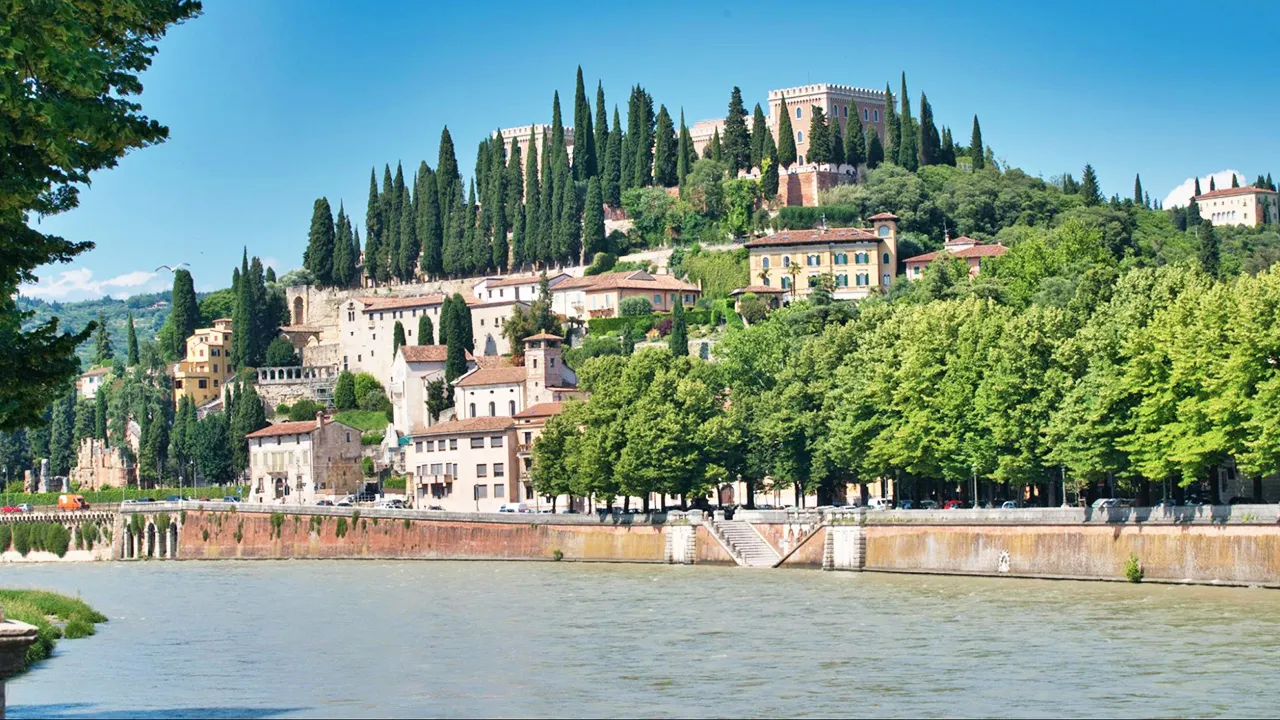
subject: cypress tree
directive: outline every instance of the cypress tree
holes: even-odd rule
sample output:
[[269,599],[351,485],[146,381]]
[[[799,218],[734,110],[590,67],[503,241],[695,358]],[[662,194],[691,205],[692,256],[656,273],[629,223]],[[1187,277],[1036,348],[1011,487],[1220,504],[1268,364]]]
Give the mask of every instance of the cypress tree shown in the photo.
[[638,85],[632,87],[628,101],[628,114],[627,129],[622,139],[620,171],[620,191],[624,191],[635,187],[635,160],[636,144],[640,137],[641,110],[640,89]]
[[487,210],[489,215],[490,235],[489,246],[491,267],[500,272],[505,272],[508,266],[509,256],[509,249],[507,233],[506,196],[506,165],[502,144],[499,139],[495,144],[495,152],[491,155],[494,165],[489,185],[490,206]]
[[1267,172],[1266,178],[1267,188],[1274,191],[1278,189],[1275,184],[1272,180],[1271,174]]
[[954,140],[951,131],[949,127],[944,127],[942,133],[942,154],[941,163],[954,167],[956,164],[956,156]]
[[136,366],[139,362],[138,344],[133,316],[131,312],[127,315],[127,359],[126,364],[130,367]]
[[326,198],[320,198],[313,203],[313,214],[310,226],[308,245],[304,253],[304,265],[313,275],[321,286],[328,287],[333,285],[332,267],[335,244],[335,233],[332,211]]
[[419,169],[418,186],[415,190],[417,235],[421,246],[421,257],[420,268],[431,278],[439,278],[443,272],[443,221],[439,199],[437,177],[434,171],[423,160]]
[[886,82],[885,93],[885,102],[883,112],[885,135],[882,145],[884,156],[892,161],[896,160],[900,140],[901,130],[899,118],[893,102],[893,97],[888,84]]
[[464,265],[469,273],[479,273],[483,271],[491,255],[490,250],[484,242],[479,228],[478,201],[474,176],[469,185],[468,196],[465,217],[465,236],[464,248],[466,255]]
[[647,187],[652,185],[654,126],[655,117],[652,104],[652,98],[642,89],[638,88],[638,93],[640,113],[639,122],[639,133],[633,145],[635,155],[633,165],[634,179],[631,187]]
[[558,185],[563,184],[564,188],[561,196],[560,215],[556,239],[557,260],[569,264],[580,262],[582,210],[578,201],[576,188],[566,166],[562,163],[563,170],[557,178]]
[[378,245],[378,256],[376,264],[378,273],[377,280],[381,283],[389,282],[394,276],[395,272],[394,261],[396,254],[394,246],[397,228],[393,226],[393,181],[389,166],[384,163],[384,171],[378,205],[379,209],[381,232]]
[[583,216],[583,254],[584,262],[594,257],[595,253],[605,251],[605,231],[603,207],[603,195],[598,175],[588,179]]
[[416,210],[409,190],[407,186],[401,188],[401,219],[400,223],[401,233],[399,251],[399,259],[397,265],[400,272],[400,279],[404,282],[410,282],[414,279],[419,259],[420,247],[416,229],[417,225]]
[[74,460],[74,418],[73,395],[69,394],[55,400],[52,405],[52,418],[49,439],[49,449],[50,471],[52,475],[68,475]]
[[522,241],[519,246],[517,262],[522,265],[531,265],[538,260],[537,249],[539,230],[539,206],[541,193],[539,179],[539,165],[538,150],[535,143],[536,137],[531,133],[529,143],[524,176],[525,186],[525,194]]
[[867,156],[866,140],[863,127],[856,106],[846,127],[844,152],[845,162],[856,167],[866,163]]
[[401,322],[398,320],[394,323],[393,332],[393,344],[392,357],[394,358],[400,348],[406,344],[405,330]]
[[94,438],[105,441],[107,437],[107,394],[104,388],[100,388],[95,395],[94,428]]
[[760,168],[762,160],[765,156],[765,135],[769,134],[766,118],[758,102],[753,109],[753,119],[750,137],[751,153],[750,162],[752,168]]
[[233,366],[240,368],[247,367],[248,341],[250,334],[252,300],[249,296],[249,266],[246,246],[242,252],[242,265],[238,268],[233,268],[232,288],[233,292],[232,315],[231,359]]
[[812,164],[821,164],[830,163],[832,159],[830,132],[823,109],[819,106],[811,106],[808,154],[805,162]]
[[343,204],[341,202],[335,225],[335,243],[334,247],[332,277],[335,287],[345,287],[349,284],[350,272],[354,272],[354,260],[351,256],[350,220],[346,217]]
[[417,345],[434,345],[434,329],[433,324],[429,316],[425,313],[419,317],[417,332]]
[[508,228],[514,230],[517,215],[523,202],[524,194],[524,186],[523,169],[524,165],[523,152],[518,142],[513,137],[511,152],[504,170],[503,188],[505,193],[503,214]]
[[765,198],[771,200],[777,196],[779,187],[779,166],[778,153],[771,133],[766,132],[764,142],[761,165],[762,174],[761,181],[761,188]]
[[1098,183],[1096,174],[1090,164],[1086,164],[1082,175],[1082,179],[1080,187],[1080,193],[1086,206],[1094,206],[1100,204],[1102,197]]
[[[441,214],[441,225],[442,229],[448,224],[450,219],[447,215],[453,211],[462,199],[462,186],[453,141],[446,125],[442,130],[437,163],[435,167],[436,185],[439,198],[438,204]],[[449,241],[446,236],[442,241],[442,257],[447,255]]]
[[1194,181],[1194,193],[1193,198],[1198,197],[1202,195],[1200,182],[1197,176]]
[[608,145],[605,155],[604,180],[603,191],[605,202],[612,207],[619,207],[621,200],[621,179],[623,152],[623,136],[618,109],[615,105],[613,116],[613,124],[608,136]]
[[740,88],[735,86],[732,91],[725,122],[725,131],[722,141],[722,156],[728,166],[730,179],[736,177],[739,170],[751,169],[751,145],[746,123],[747,112],[744,105]]
[[1133,201],[1136,205],[1145,205],[1144,196],[1139,174],[1135,174],[1134,192]]
[[545,267],[553,261],[552,240],[553,230],[558,212],[558,206],[554,204],[556,177],[552,170],[553,157],[547,134],[543,134],[543,149],[540,165],[541,188],[538,213],[539,219],[536,247],[537,251],[536,259]]
[[1211,222],[1200,222],[1198,230],[1198,237],[1200,245],[1198,254],[1201,265],[1205,273],[1211,277],[1218,278],[1220,269],[1220,245],[1219,240]]
[[829,121],[829,125],[831,156],[831,162],[838,166],[845,164],[844,140],[841,134],[839,121],[838,117],[833,116]]
[[711,141],[704,152],[704,156],[717,162],[721,162],[723,157],[722,147],[718,127],[713,132],[713,137]]
[[594,136],[591,130],[590,106],[586,97],[582,70],[580,64],[577,69],[575,89],[574,110],[574,141],[575,151],[573,161],[573,175],[576,180],[583,180],[596,173],[594,151]]
[[655,141],[653,176],[655,184],[662,187],[672,187],[678,184],[677,165],[677,140],[674,127],[670,116],[664,105],[659,108]]
[[387,249],[387,260],[391,278],[403,280],[404,275],[403,256],[403,245],[405,241],[405,225],[406,215],[404,211],[405,185],[402,165],[398,162],[391,189],[389,207],[389,227]]
[[688,356],[688,342],[686,322],[683,311],[683,298],[681,293],[677,293],[677,298],[672,307],[672,325],[668,340],[670,350],[673,356],[678,357]]
[[95,352],[94,361],[96,365],[108,365],[114,357],[114,352],[105,317],[102,313],[99,313],[96,324],[95,343],[96,347]]
[[[277,278],[276,273],[273,267],[268,266],[266,269],[265,279],[267,283],[277,283]],[[350,247],[348,247],[348,252],[350,251]]]
[[978,117],[974,115],[970,146],[970,154],[973,170],[980,170],[984,168],[985,164],[985,159],[983,142]]
[[610,131],[608,123],[607,112],[602,82],[598,81],[596,97],[594,132],[594,144],[597,174],[603,174],[605,161],[607,156]]
[[780,96],[780,107],[779,130],[777,144],[777,160],[783,168],[789,167],[796,162],[797,157],[795,141],[795,137],[790,118],[790,113],[784,96]]
[[904,168],[915,172],[919,165],[918,153],[919,147],[916,124],[912,116],[904,72],[902,78],[900,97],[901,109],[897,118],[899,125],[898,143],[896,146],[897,163]]
[[1231,188],[1238,188],[1240,187],[1237,176],[1234,172],[1232,175],[1232,181]]
[[366,242],[364,256],[364,272],[371,280],[377,277],[377,260],[379,252],[379,244],[381,224],[381,217],[378,190],[375,170],[371,169],[369,194],[366,211]]
[[922,91],[921,96],[921,108],[919,142],[920,164],[924,166],[936,164],[941,164],[942,154],[942,143],[940,135],[934,121],[933,112],[926,95]]
[[685,123],[684,113],[682,108],[679,128],[676,155],[676,175],[677,185],[682,186],[692,164],[690,158],[692,151],[692,142]]
[[878,132],[874,126],[867,129],[867,155],[866,164],[868,169],[872,170],[876,168],[883,162],[885,153]]
[[456,293],[452,296],[455,310],[455,327],[459,334],[462,344],[468,352],[474,352],[474,333],[470,308],[460,294]]
[[1209,191],[1212,192],[1216,190],[1216,183],[1214,177],[1210,175]]

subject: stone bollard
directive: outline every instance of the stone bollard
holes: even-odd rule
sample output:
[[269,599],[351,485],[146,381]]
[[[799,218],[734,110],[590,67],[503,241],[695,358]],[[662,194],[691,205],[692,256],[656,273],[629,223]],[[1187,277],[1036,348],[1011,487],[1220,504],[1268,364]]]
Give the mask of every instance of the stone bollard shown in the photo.
[[4,620],[2,611],[0,611],[0,720],[4,719],[6,702],[5,686],[8,678],[23,668],[27,648],[38,639],[38,629],[34,626],[21,622]]

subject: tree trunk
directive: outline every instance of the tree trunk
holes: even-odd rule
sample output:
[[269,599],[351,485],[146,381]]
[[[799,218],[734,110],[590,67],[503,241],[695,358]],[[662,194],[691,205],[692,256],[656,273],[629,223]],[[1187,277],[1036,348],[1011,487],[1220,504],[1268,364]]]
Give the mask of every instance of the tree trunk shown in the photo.
[[1258,504],[1263,504],[1263,487],[1261,474],[1256,474],[1252,480],[1252,493],[1254,502]]
[[625,512],[629,511],[630,496],[628,495],[624,497],[623,510]]
[[755,482],[749,479],[745,481],[747,496],[745,505],[747,509],[755,509]]
[[651,497],[649,493],[645,493],[642,499],[642,509],[645,514],[648,514],[650,511],[650,507]]

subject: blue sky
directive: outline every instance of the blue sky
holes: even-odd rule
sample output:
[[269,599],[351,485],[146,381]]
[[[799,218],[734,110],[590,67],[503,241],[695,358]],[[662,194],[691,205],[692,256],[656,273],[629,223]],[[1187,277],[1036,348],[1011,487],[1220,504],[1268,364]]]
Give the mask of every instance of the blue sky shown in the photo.
[[449,125],[463,170],[469,174],[479,139],[496,128],[549,121],[552,92],[558,90],[570,124],[575,69],[582,64],[593,104],[595,80],[603,80],[608,104],[623,108],[630,85],[640,83],[677,116],[682,106],[689,122],[724,114],[731,88],[740,85],[749,109],[772,89],[819,81],[896,89],[905,70],[914,112],[924,89],[939,120],[966,141],[975,112],[997,157],[1046,178],[1093,163],[1106,193],[1130,194],[1135,171],[1154,197],[1161,198],[1192,176],[1230,169],[1250,183],[1259,172],[1280,175],[1280,85],[1273,58],[1280,5],[1225,3],[1215,11],[1200,3],[903,2],[779,3],[619,3],[606,7],[524,3],[339,2],[335,0],[207,0],[205,15],[169,33],[144,80],[143,108],[172,131],[168,143],[132,153],[83,192],[80,209],[42,221],[44,229],[98,245],[69,264],[42,268],[39,284],[23,292],[55,301],[165,289],[171,280],[150,272],[160,263],[189,262],[199,290],[226,287],[244,245],[281,271],[300,265],[313,202],[319,195],[344,204],[362,227],[370,166],[402,161],[408,174],[425,158],[434,167],[441,127]]

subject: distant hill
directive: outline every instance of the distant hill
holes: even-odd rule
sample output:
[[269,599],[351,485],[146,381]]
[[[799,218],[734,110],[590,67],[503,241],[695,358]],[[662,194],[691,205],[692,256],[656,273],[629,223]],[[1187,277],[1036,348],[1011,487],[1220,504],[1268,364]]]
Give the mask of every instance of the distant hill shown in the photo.
[[[24,331],[57,316],[60,328],[78,332],[102,313],[106,321],[116,355],[123,357],[127,350],[127,316],[132,311],[139,344],[154,339],[170,313],[170,291],[136,295],[123,300],[111,298],[72,302],[49,302],[20,295],[16,300],[21,311],[31,311],[35,314],[23,324]],[[76,350],[84,368],[90,366],[95,346],[91,337]],[[208,296],[216,296],[218,300],[230,295],[229,290],[222,290],[211,293],[196,293],[202,303]]]

